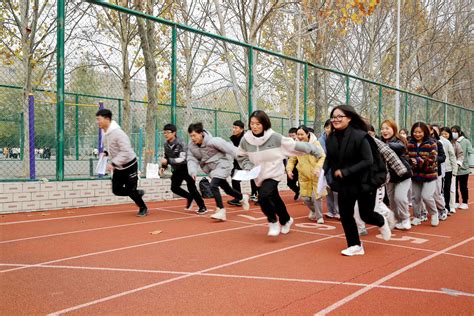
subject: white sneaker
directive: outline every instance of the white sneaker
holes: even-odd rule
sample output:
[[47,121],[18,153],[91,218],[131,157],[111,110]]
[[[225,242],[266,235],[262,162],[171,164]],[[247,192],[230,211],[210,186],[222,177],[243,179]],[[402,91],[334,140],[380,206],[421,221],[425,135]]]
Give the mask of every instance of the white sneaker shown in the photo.
[[434,228],[435,227],[439,225],[439,218],[438,214],[433,214],[435,215],[431,215],[431,224]]
[[395,229],[402,230],[410,230],[411,228],[411,226],[410,219],[406,219],[399,222],[395,225]]
[[215,213],[210,216],[211,218],[216,220],[225,221],[226,219],[226,212],[225,208],[217,208],[215,212]]
[[313,221],[316,220],[316,212],[314,212],[310,210],[310,211],[308,215],[308,219]]
[[459,208],[460,204],[459,203],[455,203],[454,206],[454,208],[457,208],[455,209]]
[[456,209],[454,208],[450,208],[450,209],[449,213],[454,214],[456,213]]
[[317,224],[324,224],[324,220],[322,217],[317,220]]
[[465,210],[467,210],[469,208],[468,205],[469,204],[464,203],[460,205],[459,208]]
[[384,240],[386,241],[390,240],[391,236],[391,231],[387,220],[385,218],[384,225],[381,227],[379,227],[379,230]]
[[280,226],[279,222],[274,222],[276,223],[268,223],[269,228],[268,233],[267,235],[270,236],[275,237],[279,235],[280,233]]
[[341,254],[347,256],[363,255],[365,254],[364,249],[362,243],[359,247],[359,245],[355,245],[341,251]]
[[281,227],[281,233],[284,234],[288,234],[290,231],[291,225],[292,225],[294,221],[293,218],[290,217],[290,218],[286,224],[282,226]]
[[421,220],[420,218],[416,217],[414,217],[411,221],[411,225],[416,226],[420,225],[422,221]]
[[241,201],[239,202],[242,204],[242,208],[245,210],[249,210],[249,196],[246,194],[244,194]]

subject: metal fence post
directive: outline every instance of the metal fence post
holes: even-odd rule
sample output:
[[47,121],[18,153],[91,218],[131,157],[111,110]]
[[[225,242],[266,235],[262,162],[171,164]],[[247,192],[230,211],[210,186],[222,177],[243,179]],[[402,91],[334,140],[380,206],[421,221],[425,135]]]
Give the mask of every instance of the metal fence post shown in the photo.
[[405,93],[405,103],[404,114],[405,112],[404,117],[404,128],[407,129],[408,119],[408,95],[409,94]]
[[[98,150],[99,154],[102,153],[104,149],[102,139],[102,129],[100,128],[98,128]],[[105,109],[104,108],[104,104],[101,102],[99,102],[99,110]]]
[[31,93],[28,98],[29,102],[29,111],[28,116],[29,120],[28,124],[29,134],[29,157],[30,175],[30,179],[36,179],[35,160],[35,112],[34,97]]
[[172,124],[176,125],[176,117],[177,95],[177,29],[176,25],[173,25],[172,30],[172,41],[171,64],[171,120]]
[[77,94],[75,94],[75,136],[76,152],[75,157],[76,155],[76,160],[79,160],[79,104],[78,106],[79,100],[79,95]]
[[425,99],[425,120],[426,124],[427,124],[431,123],[429,121],[429,100],[427,99]]
[[217,110],[214,110],[214,128],[215,136],[218,136],[218,125],[217,120],[218,116],[217,114]]
[[65,28],[65,0],[58,0],[57,3],[57,79],[57,89],[56,93],[57,97],[56,114],[56,176],[56,180],[60,181],[64,181],[64,50]]
[[253,92],[253,47],[248,48],[248,88],[247,86],[248,92],[248,114],[247,116],[248,118],[253,111],[253,102],[252,98]]
[[307,108],[308,90],[308,86],[307,88],[308,80],[308,65],[306,62],[304,65],[304,117],[303,115],[304,121],[304,125],[307,126]]
[[119,125],[122,126],[122,100],[120,99],[118,99],[118,117]]
[[138,166],[138,170],[141,170],[142,162],[142,155],[143,139],[143,135],[142,128],[139,128],[139,148],[138,152],[139,152]]

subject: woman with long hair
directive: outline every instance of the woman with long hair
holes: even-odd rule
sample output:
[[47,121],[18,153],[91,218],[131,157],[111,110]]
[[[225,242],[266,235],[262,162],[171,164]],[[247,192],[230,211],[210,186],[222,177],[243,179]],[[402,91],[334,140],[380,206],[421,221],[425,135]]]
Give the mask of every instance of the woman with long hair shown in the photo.
[[[328,185],[327,187],[327,195],[326,199],[327,209],[326,217],[332,219],[340,219],[339,208],[338,203],[337,192],[332,191]],[[319,141],[325,153],[327,152],[326,147],[327,138],[331,132],[332,127],[330,118],[324,123],[324,131],[319,139]]]
[[389,241],[391,233],[387,220],[381,215],[374,211],[377,187],[372,187],[370,179],[370,168],[374,162],[370,141],[374,141],[367,135],[367,124],[350,105],[338,105],[331,112],[332,131],[327,140],[326,146],[327,152],[324,168],[331,189],[338,192],[339,210],[348,248],[341,251],[341,254],[348,256],[361,255],[365,253],[359,237],[357,226],[354,217],[354,210],[355,204],[357,201],[361,218],[365,223],[378,226],[384,239]]
[[393,150],[408,169],[407,173],[400,177],[391,169],[389,169],[390,175],[390,180],[387,186],[387,191],[390,207],[395,214],[396,221],[395,228],[401,230],[407,230],[411,229],[410,218],[408,194],[411,187],[411,178],[412,174],[408,156],[407,145],[407,141],[398,134],[398,127],[395,121],[391,120],[385,120],[381,126],[381,132],[382,140]]
[[[324,224],[324,221],[322,211],[322,199],[326,194],[326,189],[318,193],[318,185],[320,174],[325,158],[325,154],[320,156],[319,158],[312,155],[307,154],[305,155],[290,157],[287,164],[286,169],[288,177],[291,179],[293,178],[293,170],[296,164],[299,176],[299,181],[300,193],[305,205],[309,208],[310,212],[308,216],[309,219],[315,221],[319,224]],[[308,142],[314,145],[314,146],[322,148],[315,135],[313,135],[306,126],[302,125],[297,128],[297,139],[301,142]]]
[[439,222],[438,212],[434,196],[436,188],[436,180],[438,176],[437,171],[437,146],[436,141],[430,137],[430,132],[428,126],[422,122],[416,122],[411,129],[411,137],[408,143],[408,151],[413,173],[412,180],[412,185],[414,201],[413,209],[414,217],[411,224],[415,226],[422,223],[421,217],[423,209],[422,200],[431,216],[431,226],[438,226]]
[[258,189],[259,194],[258,201],[263,212],[267,217],[269,224],[268,236],[278,236],[280,233],[285,234],[289,233],[293,220],[290,216],[284,203],[279,194],[278,187],[279,182],[286,178],[285,168],[283,164],[283,159],[287,157],[304,154],[310,154],[319,159],[324,156],[324,152],[321,147],[317,147],[307,142],[297,142],[289,137],[285,137],[271,129],[271,122],[269,117],[264,111],[256,110],[249,116],[249,131],[246,132],[240,143],[237,153],[237,159],[242,169],[249,170],[255,166],[260,166],[260,172],[255,179]]
[[[472,145],[470,141],[466,138],[460,126],[456,126],[451,127],[453,137],[460,145],[463,151],[464,155],[464,159],[463,164],[459,167],[457,176],[456,187],[456,203],[460,209],[468,209],[468,201],[469,197],[468,182],[469,174],[471,173],[469,163],[469,157],[473,152]],[[459,204],[460,200],[460,196],[462,199],[461,204]],[[459,196],[458,191],[461,191]]]
[[446,182],[445,185],[445,190],[448,190],[449,196],[446,201],[448,201],[446,207],[449,211],[448,215],[455,214],[456,212],[455,204],[456,184],[456,180],[458,169],[463,163],[464,159],[464,154],[460,144],[455,140],[453,139],[452,134],[451,128],[447,127],[443,127],[440,133],[442,137],[449,140],[453,146],[456,159],[456,163],[453,168],[452,173],[451,182],[449,186]]
[[453,170],[457,169],[456,156],[454,148],[449,138],[450,136],[448,132],[448,137],[443,137],[447,135],[445,134],[443,135],[439,126],[434,124],[432,127],[434,135],[438,135],[438,138],[442,145],[443,146],[446,157],[445,163],[443,165],[443,171],[444,175],[443,180],[441,184],[441,193],[443,197],[444,203],[444,208],[442,213],[440,216],[440,220],[446,220],[449,214],[450,196],[450,189],[451,187]]

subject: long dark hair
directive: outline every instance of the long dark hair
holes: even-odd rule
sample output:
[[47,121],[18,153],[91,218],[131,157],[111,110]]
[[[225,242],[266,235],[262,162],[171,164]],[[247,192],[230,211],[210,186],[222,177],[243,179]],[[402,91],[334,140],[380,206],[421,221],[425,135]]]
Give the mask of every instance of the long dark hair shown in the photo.
[[[364,120],[356,111],[352,106],[343,104],[337,106],[333,108],[330,114],[331,118],[332,117],[335,110],[338,109],[343,112],[346,116],[350,118],[351,120],[348,124],[354,128],[362,130],[366,132],[368,131],[367,124]],[[334,127],[332,125],[332,131],[334,131]]]
[[430,137],[430,132],[428,126],[423,122],[415,122],[411,129],[410,135],[412,139],[416,139],[413,136],[414,131],[416,128],[420,128],[423,132],[424,133],[423,142],[429,139]]
[[451,141],[453,141],[452,134],[452,132],[450,128],[448,127],[443,127],[440,129],[440,133],[445,132],[449,134],[448,140]]

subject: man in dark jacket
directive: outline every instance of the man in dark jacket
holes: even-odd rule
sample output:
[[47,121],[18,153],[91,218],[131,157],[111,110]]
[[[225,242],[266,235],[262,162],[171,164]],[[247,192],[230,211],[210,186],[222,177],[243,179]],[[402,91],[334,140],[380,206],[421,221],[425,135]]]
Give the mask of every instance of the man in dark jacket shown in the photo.
[[[232,136],[229,138],[235,147],[239,147],[240,142],[244,134],[244,124],[241,120],[233,121]],[[254,180],[251,180],[251,196],[248,198],[256,203],[258,201],[257,196],[257,188]],[[232,188],[237,191],[241,193],[241,188],[240,183],[241,181],[236,180],[232,180]],[[234,206],[241,206],[240,200],[233,199],[227,202],[227,203]],[[241,170],[241,168],[236,160],[234,160],[234,167],[231,176],[233,176],[237,170]]]
[[[204,201],[196,188],[195,180],[188,174],[186,155],[186,147],[184,141],[176,136],[176,132],[177,130],[175,125],[171,124],[166,124],[162,130],[166,140],[164,147],[165,154],[161,162],[163,172],[170,165],[172,169],[171,186],[172,192],[186,199],[187,203],[186,204],[185,210],[192,210],[193,202],[195,200],[199,208],[196,213],[201,214],[205,214],[207,211]],[[181,188],[182,181],[186,181],[188,192]]]

